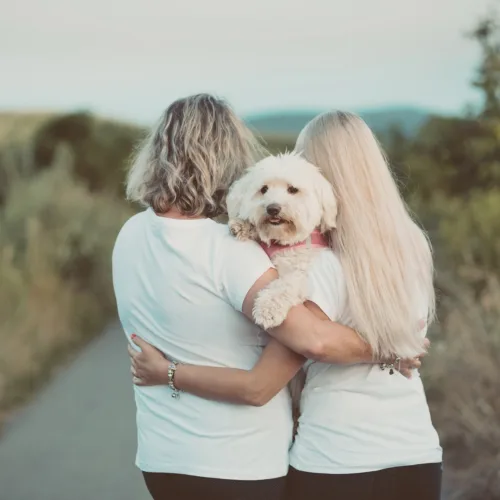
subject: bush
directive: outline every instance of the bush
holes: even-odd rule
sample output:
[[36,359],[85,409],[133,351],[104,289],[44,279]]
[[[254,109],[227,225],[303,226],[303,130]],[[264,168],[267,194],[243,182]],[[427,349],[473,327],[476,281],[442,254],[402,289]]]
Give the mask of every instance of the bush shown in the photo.
[[[426,383],[426,390],[435,424],[438,429],[444,449],[447,481],[454,486],[447,498],[461,500],[474,499],[489,500],[500,498],[500,457],[498,450],[500,431],[497,420],[500,413],[500,393],[498,389],[498,368],[500,364],[500,282],[498,277],[485,273],[481,278],[485,284],[482,293],[478,296],[471,290],[466,281],[459,279],[451,273],[440,272],[438,278],[441,295],[439,316],[441,321],[435,326],[434,336],[435,341],[423,372]],[[476,273],[483,274],[476,268]]]
[[479,190],[487,189],[500,184],[500,123],[495,120],[487,120],[469,117],[470,118],[433,117],[423,127],[415,138],[407,141],[405,152],[399,151],[399,158],[403,157],[405,165],[409,168],[408,185],[410,191],[416,192],[427,201],[437,194],[453,197],[468,197],[472,189]]
[[59,145],[53,156],[51,165],[34,175],[12,179],[0,216],[0,317],[5,318],[0,325],[0,416],[21,402],[47,377],[63,356],[99,332],[116,312],[110,274],[110,257],[115,238],[121,226],[132,211],[123,201],[104,192],[91,192],[87,183],[74,175],[72,149],[66,146]]
[[59,147],[63,145],[73,153],[73,173],[84,182],[91,191],[107,190],[114,195],[123,195],[124,166],[134,145],[144,132],[141,128],[123,123],[101,119],[86,113],[76,113],[64,115],[10,113],[0,114],[0,206],[8,193],[11,183],[20,178],[27,178],[52,166]]

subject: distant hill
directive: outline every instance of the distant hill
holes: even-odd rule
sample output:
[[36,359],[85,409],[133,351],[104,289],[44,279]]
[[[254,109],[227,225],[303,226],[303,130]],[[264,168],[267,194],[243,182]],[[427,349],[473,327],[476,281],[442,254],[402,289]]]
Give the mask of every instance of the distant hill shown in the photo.
[[[410,136],[415,134],[422,125],[429,117],[431,113],[423,109],[406,107],[397,107],[393,108],[385,108],[361,111],[358,112],[371,128],[376,132],[380,134],[384,133],[394,126],[398,126],[405,134]],[[292,111],[288,112],[274,112],[258,115],[251,116],[247,118],[247,122],[262,134],[285,135],[297,135],[306,123],[320,113],[320,111],[301,111],[295,112]]]

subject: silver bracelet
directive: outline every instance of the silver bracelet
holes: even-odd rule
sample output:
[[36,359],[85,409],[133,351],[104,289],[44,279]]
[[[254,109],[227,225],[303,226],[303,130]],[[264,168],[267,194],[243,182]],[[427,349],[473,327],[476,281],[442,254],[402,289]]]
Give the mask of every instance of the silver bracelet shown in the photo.
[[401,358],[400,357],[396,357],[394,361],[391,363],[383,363],[379,364],[381,370],[389,369],[389,374],[392,375],[394,374],[395,370],[400,371],[401,362]]
[[172,391],[172,397],[175,398],[179,398],[180,392],[175,385],[175,375],[178,363],[177,361],[172,360],[167,372],[168,382],[168,386]]

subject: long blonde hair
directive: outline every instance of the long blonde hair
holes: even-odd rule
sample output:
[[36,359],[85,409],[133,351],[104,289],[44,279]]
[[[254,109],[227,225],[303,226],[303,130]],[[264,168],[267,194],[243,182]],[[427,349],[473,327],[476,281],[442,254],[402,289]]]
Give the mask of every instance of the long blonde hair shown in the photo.
[[415,224],[399,191],[380,146],[372,132],[363,120],[354,114],[336,111],[324,113],[312,120],[302,131],[297,141],[296,150],[304,155],[306,159],[317,166],[332,185],[338,202],[337,232],[335,240],[335,248],[345,274],[348,296],[348,307],[356,328],[372,347],[375,356],[392,356],[411,357],[422,351],[422,337],[419,333],[421,320],[433,321],[435,312],[435,296],[433,282],[433,262],[430,244],[424,232]]
[[198,216],[215,217],[226,213],[226,197],[229,186],[250,166],[263,156],[263,149],[252,133],[236,115],[226,102],[208,94],[198,94],[177,100],[167,108],[156,126],[152,128],[149,134],[137,150],[128,173],[126,192],[128,199],[152,207],[157,213],[163,213],[174,207],[186,216]]

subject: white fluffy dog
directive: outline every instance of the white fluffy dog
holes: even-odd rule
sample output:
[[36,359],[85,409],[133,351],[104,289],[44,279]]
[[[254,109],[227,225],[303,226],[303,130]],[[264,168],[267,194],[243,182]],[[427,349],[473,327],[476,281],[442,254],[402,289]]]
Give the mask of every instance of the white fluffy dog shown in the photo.
[[332,187],[315,166],[295,154],[286,154],[267,157],[248,170],[245,175],[232,186],[227,199],[230,230],[234,236],[240,239],[253,239],[259,241],[270,257],[279,274],[279,278],[259,292],[254,305],[253,314],[256,323],[264,329],[275,327],[282,323],[293,306],[303,303],[307,298],[307,271],[316,253],[327,245],[327,234],[336,227],[337,204]]

